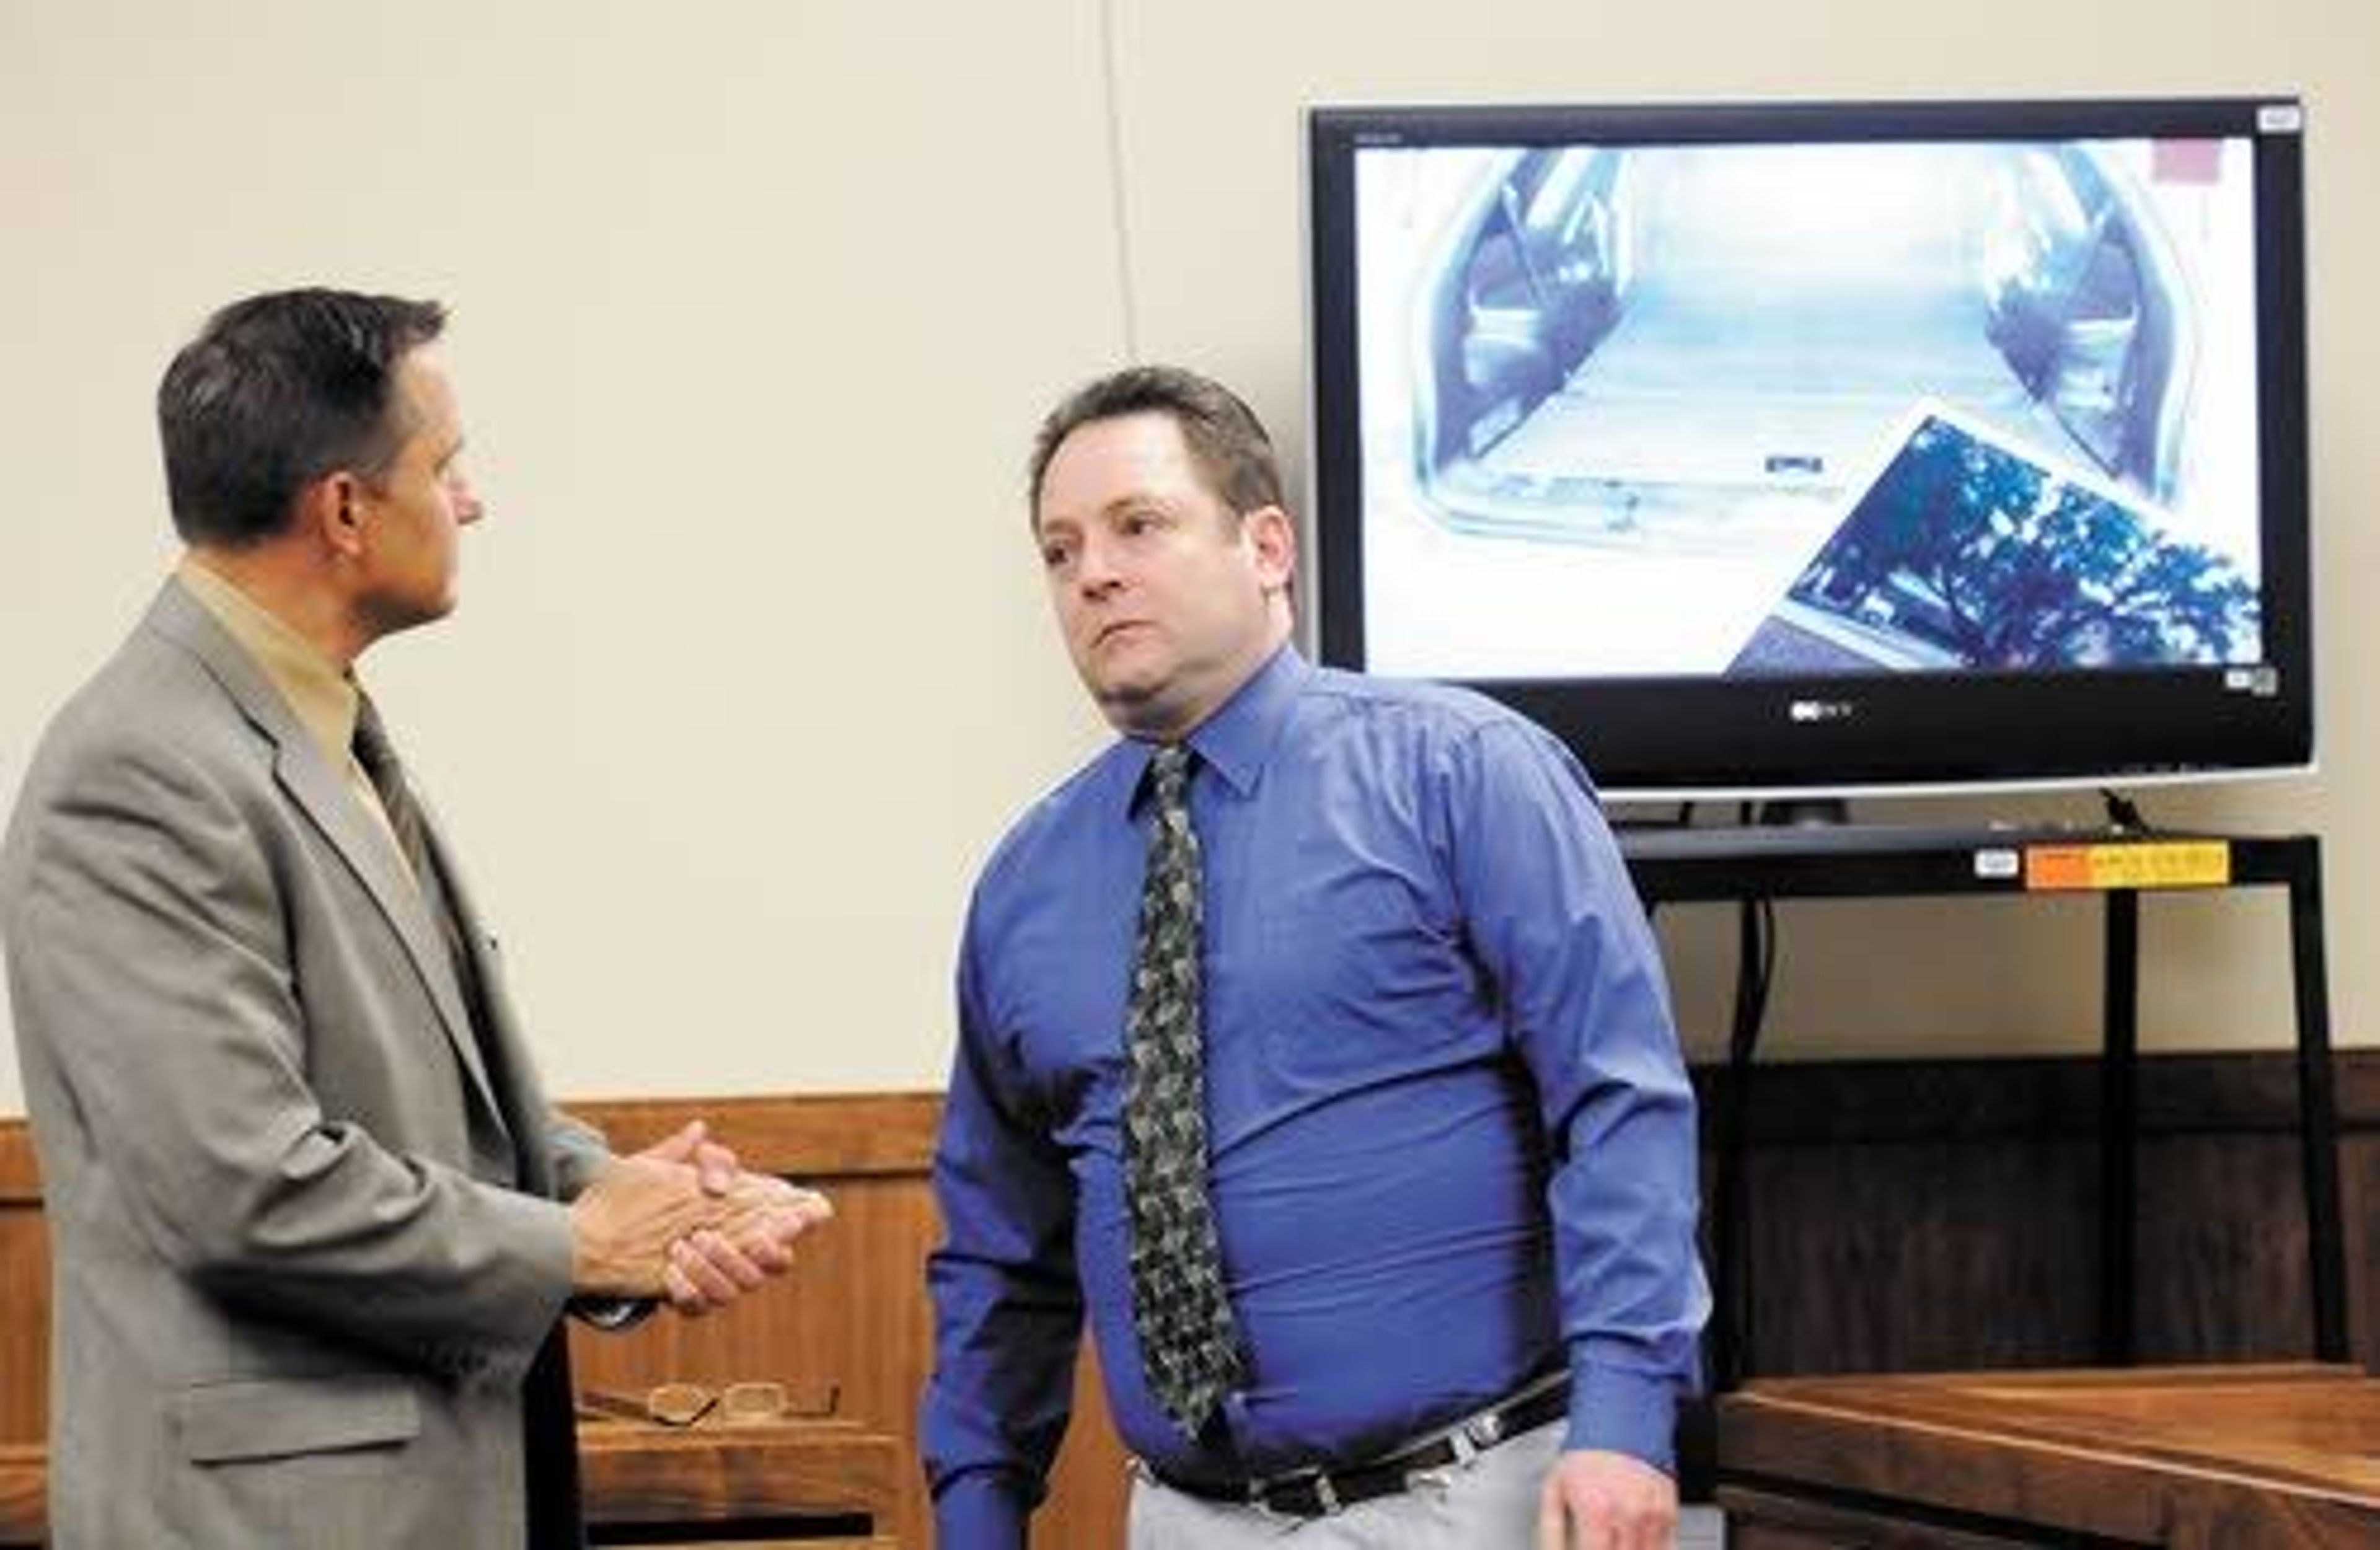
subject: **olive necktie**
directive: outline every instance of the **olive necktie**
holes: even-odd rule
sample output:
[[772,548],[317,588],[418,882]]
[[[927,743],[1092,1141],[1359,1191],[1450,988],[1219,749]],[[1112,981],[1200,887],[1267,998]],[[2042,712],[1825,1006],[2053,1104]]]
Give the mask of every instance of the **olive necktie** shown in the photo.
[[354,757],[375,790],[400,850],[419,886],[429,890],[432,875],[422,813],[412,795],[397,755],[373,702],[368,695],[359,695],[352,742]]
[[1199,849],[1185,797],[1191,755],[1180,745],[1160,748],[1150,765],[1153,816],[1126,1028],[1128,1072],[1124,1107],[1125,1189],[1132,1227],[1130,1265],[1135,1318],[1148,1385],[1185,1435],[1196,1437],[1220,1398],[1243,1374],[1236,1328],[1223,1283],[1216,1229],[1207,1186],[1208,1146],[1201,1009],[1201,879]]

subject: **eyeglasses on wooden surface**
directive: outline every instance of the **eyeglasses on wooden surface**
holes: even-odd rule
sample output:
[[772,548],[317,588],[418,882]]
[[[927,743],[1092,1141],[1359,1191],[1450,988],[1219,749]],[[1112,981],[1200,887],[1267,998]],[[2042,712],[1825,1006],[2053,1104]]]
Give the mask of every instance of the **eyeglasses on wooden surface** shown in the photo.
[[707,1423],[722,1425],[756,1424],[785,1420],[832,1419],[839,1409],[840,1386],[834,1383],[808,1395],[796,1395],[787,1384],[774,1380],[741,1380],[716,1386],[687,1382],[665,1382],[639,1389],[622,1390],[595,1387],[582,1389],[577,1398],[582,1412],[682,1428]]

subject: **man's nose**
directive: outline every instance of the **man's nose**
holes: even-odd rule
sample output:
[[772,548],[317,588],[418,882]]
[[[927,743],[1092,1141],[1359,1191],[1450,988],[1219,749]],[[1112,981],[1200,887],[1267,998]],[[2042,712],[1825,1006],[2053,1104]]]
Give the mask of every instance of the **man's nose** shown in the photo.
[[1085,541],[1076,558],[1075,581],[1077,587],[1087,594],[1099,594],[1111,589],[1121,579],[1121,573],[1110,545],[1095,539]]

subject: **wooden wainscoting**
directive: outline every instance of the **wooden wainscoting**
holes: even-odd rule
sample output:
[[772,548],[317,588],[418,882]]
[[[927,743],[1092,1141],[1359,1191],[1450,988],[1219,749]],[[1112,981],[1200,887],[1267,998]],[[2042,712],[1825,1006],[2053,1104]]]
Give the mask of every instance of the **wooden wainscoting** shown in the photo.
[[[1750,1375],[2092,1365],[2098,1361],[2098,1068],[2091,1058],[1995,1060],[1835,1062],[1755,1067],[1750,1075],[1747,1195]],[[2313,1338],[2292,1057],[2264,1053],[2151,1056],[2140,1061],[2134,1361],[2144,1364],[2308,1358]],[[2380,1355],[2380,1049],[2338,1055],[2338,1165],[2351,1358],[2369,1368]],[[1708,1100],[1725,1072],[1699,1071],[1696,1084]],[[1705,1150],[1706,1200],[1712,1194],[1714,1153]]]
[[[1755,1070],[1751,1100],[1751,1277],[1755,1371],[1785,1374],[2089,1364],[2095,1355],[2095,1062],[2075,1060],[1801,1064]],[[839,1217],[807,1247],[790,1283],[703,1322],[660,1316],[624,1335],[574,1334],[581,1382],[622,1389],[669,1380],[782,1379],[804,1396],[838,1387],[842,1414],[900,1441],[900,1495],[890,1526],[904,1547],[930,1544],[928,1505],[915,1459],[915,1406],[931,1358],[923,1262],[940,1233],[926,1176],[941,1103],[932,1094],[572,1103],[624,1148],[646,1144],[700,1114],[752,1165],[826,1190]],[[2289,1057],[2277,1053],[2145,1059],[2141,1071],[2139,1358],[2158,1362],[2292,1359],[2311,1350]],[[21,1121],[0,1120],[0,1515],[22,1492],[9,1449],[42,1437],[46,1415],[47,1248],[33,1161]],[[2338,1060],[2341,1187],[2354,1358],[2371,1367],[2380,1334],[2380,1050],[2347,1050]],[[1057,1550],[1105,1550],[1120,1543],[1125,1477],[1087,1360],[1074,1429],[1035,1543]]]
[[42,1213],[38,1172],[29,1133],[23,1120],[0,1117],[0,1544],[10,1541],[9,1525],[43,1521],[39,1446],[44,1438],[47,1412],[48,1335],[51,1294],[47,1234]]
[[42,1216],[37,1167],[28,1128],[21,1120],[0,1118],[0,1445],[41,1441],[46,1429],[47,1347],[51,1292],[47,1233]]

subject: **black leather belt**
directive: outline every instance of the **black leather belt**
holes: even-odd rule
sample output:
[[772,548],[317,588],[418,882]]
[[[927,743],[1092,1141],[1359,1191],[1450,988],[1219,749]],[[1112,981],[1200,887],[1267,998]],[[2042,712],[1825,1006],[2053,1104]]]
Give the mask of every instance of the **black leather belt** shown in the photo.
[[1155,1478],[1167,1486],[1202,1498],[1252,1506],[1287,1516],[1309,1520],[1333,1514],[1356,1504],[1408,1490],[1419,1476],[1458,1466],[1473,1456],[1566,1414],[1571,1392],[1567,1375],[1558,1375],[1533,1385],[1498,1405],[1467,1417],[1437,1433],[1381,1457],[1343,1468],[1314,1468],[1239,1484],[1183,1480],[1159,1472]]

